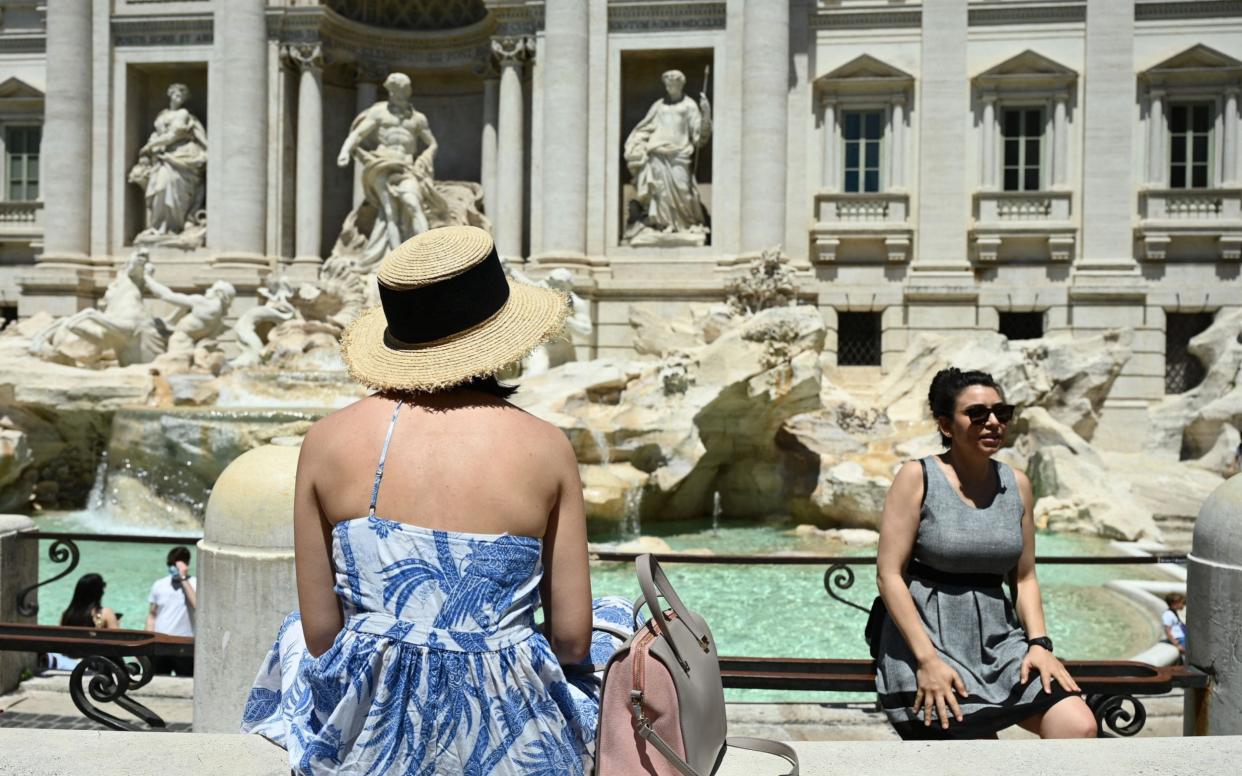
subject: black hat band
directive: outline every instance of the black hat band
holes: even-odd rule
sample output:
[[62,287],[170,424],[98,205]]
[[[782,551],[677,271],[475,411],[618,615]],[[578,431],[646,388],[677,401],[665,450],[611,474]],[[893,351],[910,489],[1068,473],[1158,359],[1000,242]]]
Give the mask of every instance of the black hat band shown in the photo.
[[510,293],[509,284],[494,246],[487,257],[464,272],[446,279],[411,289],[395,289],[379,283],[379,296],[387,323],[384,335],[385,344],[392,349],[408,348],[432,342],[468,330],[494,316],[507,302]]

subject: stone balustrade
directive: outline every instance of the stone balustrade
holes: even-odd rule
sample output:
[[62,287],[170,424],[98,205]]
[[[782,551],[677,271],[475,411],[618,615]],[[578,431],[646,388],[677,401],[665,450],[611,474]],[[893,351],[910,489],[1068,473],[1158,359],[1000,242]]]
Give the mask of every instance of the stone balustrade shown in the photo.
[[8,240],[39,239],[43,236],[43,216],[44,210],[43,203],[39,201],[0,201],[0,235]]
[[[1242,189],[1232,188],[1188,189],[1160,189],[1142,190],[1139,195],[1139,223],[1138,232],[1143,244],[1143,258],[1151,262],[1179,256],[1237,261],[1242,258]],[[1214,257],[1202,256],[1204,243],[1212,246]]]
[[[1021,192],[982,190],[973,194],[974,225],[971,232],[976,262],[992,264],[1011,254],[1014,258],[1029,259],[1033,245],[1042,245],[1036,250],[1046,250],[1046,259],[1058,262],[1067,262],[1072,258],[1077,229],[1072,220],[1073,194],[1067,191],[1043,191]],[[1005,251],[1007,242],[1013,249]]]
[[812,237],[815,248],[815,260],[821,263],[830,263],[843,259],[855,259],[867,255],[864,243],[882,243],[884,254],[889,262],[903,262],[908,260],[913,231],[909,223],[910,199],[906,192],[846,193],[832,192],[821,192],[815,196],[816,222],[812,229]]

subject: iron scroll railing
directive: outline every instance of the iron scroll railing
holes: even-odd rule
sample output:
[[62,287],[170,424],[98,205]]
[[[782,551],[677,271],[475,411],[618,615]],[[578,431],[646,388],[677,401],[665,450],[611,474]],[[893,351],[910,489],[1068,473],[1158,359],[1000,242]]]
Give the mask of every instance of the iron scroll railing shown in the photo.
[[[127,695],[151,680],[149,657],[157,655],[191,655],[193,640],[158,636],[137,631],[92,631],[91,638],[73,644],[85,657],[71,677],[71,695],[82,714],[109,728],[124,730],[141,729],[93,706],[87,698],[116,704],[138,718],[148,730],[164,728],[159,717]],[[1117,735],[1132,736],[1145,726],[1146,712],[1136,695],[1168,691],[1166,686],[1200,687],[1202,677],[1182,669],[1170,678],[1160,674],[1160,683],[1136,673],[1133,667],[1154,670],[1151,666],[1121,661],[1080,661],[1097,688],[1086,697],[1101,727]],[[726,670],[726,684],[735,688],[806,689],[833,691],[860,691],[872,686],[873,667],[868,661],[828,660],[779,661],[818,666],[784,678],[765,668],[772,658],[722,658],[722,666],[734,663],[732,675]],[[659,553],[661,563],[740,565],[800,565],[827,566],[822,582],[830,599],[866,613],[868,608],[842,594],[856,584],[853,567],[875,565],[875,556],[843,556],[802,553],[750,554],[669,553]],[[41,587],[70,575],[79,565],[81,553],[78,543],[190,544],[199,541],[199,536],[26,532],[19,537],[28,541],[51,541],[46,557],[55,565],[68,564],[64,569],[17,592],[17,609],[22,616],[33,617],[39,611],[32,594]],[[1151,555],[1069,556],[1037,556],[1037,565],[1136,565],[1185,564],[1186,556],[1183,552]],[[34,643],[46,639],[64,642],[64,635],[52,631],[81,630],[0,623],[0,649],[52,650],[64,646]],[[640,553],[592,548],[590,559],[603,562],[632,562]],[[146,642],[125,644],[125,638],[148,637]],[[20,628],[37,629],[47,633],[17,632]],[[840,666],[848,664],[849,671],[842,675]]]

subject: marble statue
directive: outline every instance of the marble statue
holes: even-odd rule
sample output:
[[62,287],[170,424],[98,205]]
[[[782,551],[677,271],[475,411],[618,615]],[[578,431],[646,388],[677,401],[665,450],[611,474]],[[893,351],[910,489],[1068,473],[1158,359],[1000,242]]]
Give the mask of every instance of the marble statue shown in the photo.
[[508,273],[516,280],[560,291],[570,298],[571,312],[560,335],[540,345],[522,361],[522,376],[531,376],[544,373],[553,367],[576,360],[576,353],[571,336],[589,337],[593,327],[588,304],[573,291],[573,273],[565,268],[554,268],[547,277],[540,281],[533,280],[515,268],[506,266]]
[[144,294],[151,280],[152,267],[146,248],[137,248],[109,285],[98,308],[87,308],[57,321],[32,338],[30,351],[43,359],[92,368],[113,354],[119,366],[149,363],[165,350],[165,340],[158,321],[147,309],[144,303]]
[[624,144],[624,158],[634,181],[636,192],[625,237],[630,245],[704,245],[709,231],[695,176],[695,153],[709,141],[711,133],[711,110],[706,95],[701,93],[698,104],[684,93],[686,78],[679,70],[669,70],[662,75],[667,97],[654,103],[646,115],[631,131]]
[[294,293],[294,289],[285,276],[274,279],[270,279],[265,287],[260,287],[257,292],[264,302],[251,308],[239,316],[233,328],[240,352],[231,362],[232,367],[243,367],[258,364],[261,360],[266,343],[264,335],[268,334],[271,328],[300,316],[290,300]]
[[347,218],[332,255],[350,258],[358,272],[367,273],[374,271],[385,253],[415,234],[443,225],[466,224],[489,228],[489,223],[481,212],[482,187],[477,183],[434,180],[434,162],[438,144],[425,116],[411,105],[411,81],[405,74],[393,73],[383,81],[389,99],[376,103],[356,117],[338,155],[337,164],[343,167],[356,160],[362,165],[362,183],[365,199]]
[[183,106],[190,94],[185,84],[175,83],[168,88],[169,107],[160,112],[154,122],[154,129],[147,141],[138,151],[138,160],[129,173],[128,180],[144,188],[146,207],[146,228],[133,239],[135,244],[165,245],[189,249],[203,245],[206,231],[205,194],[205,177],[207,161],[207,143],[205,130],[200,121]]
[[197,345],[205,344],[219,336],[225,329],[224,322],[236,294],[234,287],[226,281],[216,281],[202,294],[187,294],[175,292],[148,275],[146,281],[148,290],[157,298],[178,308],[174,314],[165,324],[171,327],[166,354],[176,356],[192,355]]

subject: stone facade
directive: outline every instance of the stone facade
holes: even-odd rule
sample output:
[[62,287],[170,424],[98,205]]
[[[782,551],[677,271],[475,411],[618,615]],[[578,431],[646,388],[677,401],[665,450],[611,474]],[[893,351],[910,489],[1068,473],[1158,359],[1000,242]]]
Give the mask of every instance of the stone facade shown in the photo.
[[[916,332],[1096,335],[1109,328],[1131,329],[1133,354],[1110,394],[1095,442],[1119,449],[1137,449],[1149,404],[1187,383],[1185,342],[1215,316],[1242,309],[1242,157],[1239,110],[1242,69],[1242,4],[1132,0],[1043,2],[843,0],[452,0],[418,4],[296,0],[12,0],[0,10],[0,304],[6,317],[46,311],[61,315],[95,304],[145,225],[141,191],[125,180],[172,83],[185,83],[207,132],[207,236],[203,247],[152,249],[157,275],[178,292],[199,292],[224,279],[240,292],[231,314],[243,314],[270,273],[313,278],[360,194],[356,171],[333,163],[353,117],[383,96],[377,86],[390,71],[410,75],[415,108],[425,114],[438,139],[435,178],[479,182],[500,251],[534,278],[567,266],[593,317],[592,333],[578,342],[579,357],[633,356],[632,303],[683,314],[691,303],[723,300],[729,283],[757,253],[781,243],[799,275],[802,301],[819,307],[826,325],[826,360],[892,369]],[[697,152],[693,170],[711,222],[705,245],[629,245],[624,234],[633,185],[620,149],[634,124],[653,102],[651,73],[683,69],[689,97],[706,91],[714,113],[711,142]]]

